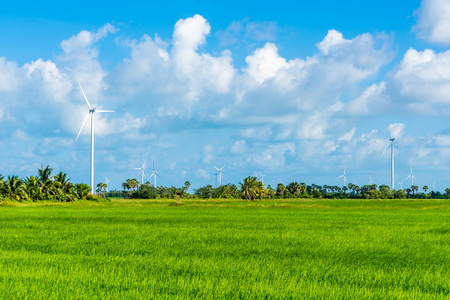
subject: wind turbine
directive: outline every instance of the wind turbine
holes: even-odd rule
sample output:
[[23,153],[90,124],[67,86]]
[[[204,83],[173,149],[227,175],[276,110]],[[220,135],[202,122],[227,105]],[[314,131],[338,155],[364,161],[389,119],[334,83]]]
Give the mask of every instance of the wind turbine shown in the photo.
[[394,144],[395,138],[392,138],[391,135],[390,129],[388,126],[389,135],[389,139],[388,143],[385,148],[381,156],[381,158],[384,154],[390,143],[391,147],[391,190],[394,190]]
[[155,189],[157,187],[156,182],[156,177],[161,177],[157,172],[155,168],[155,165],[153,160],[153,172],[149,177],[148,179],[150,179],[153,175],[154,179],[154,185]]
[[142,166],[143,167],[138,168],[134,168],[132,169],[141,170],[141,184],[144,184],[144,180],[145,174],[144,170],[146,167],[146,158]]
[[411,178],[411,186],[413,186],[413,180],[417,178],[413,175],[412,166],[411,167],[411,172],[408,176],[404,181],[409,180],[407,179]]
[[373,181],[371,176],[369,176],[369,183],[367,184],[372,185],[373,183]]
[[88,106],[89,110],[88,114],[85,117],[81,127],[79,131],[75,141],[77,141],[86,122],[90,114],[91,116],[91,163],[90,167],[91,167],[90,173],[91,193],[92,195],[94,192],[94,133],[95,129],[94,124],[94,113],[114,112],[116,111],[108,110],[101,110],[91,107],[91,106],[85,94],[79,81],[78,80],[78,84],[86,102]]
[[214,166],[214,168],[218,171],[219,179],[219,188],[221,185],[221,175],[222,171],[225,166],[224,166],[221,168],[220,169]]
[[110,179],[109,181],[105,175],[105,177],[106,190],[108,193],[109,189],[109,185]]
[[263,174],[260,172],[258,172],[260,176],[262,184],[263,182],[264,184],[264,178],[266,175],[267,174]]
[[433,182],[432,189],[434,193],[435,191],[435,182]]
[[346,173],[346,169],[345,167],[343,174],[337,177],[339,178],[343,178],[344,184],[345,187],[346,185],[346,180],[347,182]]
[[400,190],[402,190],[402,185],[404,181],[402,181],[398,183],[400,186]]

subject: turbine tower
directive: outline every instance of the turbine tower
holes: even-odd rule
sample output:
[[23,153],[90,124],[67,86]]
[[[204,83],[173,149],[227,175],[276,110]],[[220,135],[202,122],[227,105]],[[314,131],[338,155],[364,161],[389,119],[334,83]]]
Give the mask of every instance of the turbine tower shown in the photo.
[[101,110],[91,107],[91,106],[85,94],[79,81],[78,80],[78,84],[86,102],[89,109],[88,113],[85,117],[81,127],[79,131],[75,141],[77,141],[86,122],[90,114],[91,116],[91,157],[90,172],[90,176],[91,194],[94,194],[94,134],[95,130],[94,123],[94,113],[115,112],[111,110]]
[[344,168],[344,171],[342,175],[338,176],[338,178],[343,178],[344,184],[345,187],[346,185],[346,180],[347,182],[346,173],[346,168]]
[[413,186],[413,180],[417,178],[413,175],[412,166],[411,167],[411,172],[405,180],[405,181],[409,179],[410,177],[411,179],[411,186]]
[[108,193],[109,189],[109,185],[110,179],[109,181],[105,175],[105,177],[106,190]]
[[388,127],[389,134],[389,138],[388,143],[385,148],[381,156],[383,156],[390,143],[391,149],[391,190],[394,190],[394,144],[395,138],[392,138],[391,135],[390,128]]
[[156,177],[161,177],[157,172],[155,168],[155,165],[153,160],[153,172],[149,177],[148,179],[150,179],[153,175],[154,179],[154,185],[155,189],[157,187],[156,182]]
[[143,167],[138,168],[134,168],[132,169],[141,170],[141,184],[145,184],[144,183],[145,172],[144,171],[146,167],[146,158],[142,166]]
[[222,171],[225,166],[224,166],[221,168],[220,169],[214,166],[214,168],[218,171],[219,179],[219,188],[222,184],[221,183],[221,175]]

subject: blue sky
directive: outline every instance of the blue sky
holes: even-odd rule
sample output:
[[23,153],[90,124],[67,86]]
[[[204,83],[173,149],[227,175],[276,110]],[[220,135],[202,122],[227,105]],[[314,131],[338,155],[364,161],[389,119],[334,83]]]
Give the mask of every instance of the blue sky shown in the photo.
[[450,186],[449,162],[450,146],[449,106],[450,98],[450,2],[446,0],[400,1],[232,1],[214,3],[199,0],[161,2],[81,1],[71,4],[59,1],[48,1],[44,4],[28,1],[10,1],[0,4],[0,122],[0,173],[33,176],[40,165],[50,165],[56,171],[64,171],[76,182],[89,182],[89,123],[76,143],[74,139],[88,110],[75,80],[80,80],[91,103],[101,109],[114,109],[116,113],[96,115],[96,141],[95,184],[109,178],[111,188],[119,188],[127,178],[141,178],[137,168],[147,159],[149,176],[153,159],[161,177],[158,184],[180,186],[188,179],[194,188],[214,183],[215,168],[225,165],[222,183],[237,183],[249,175],[266,174],[264,181],[268,184],[299,182],[342,185],[338,177],[346,167],[348,180],[361,185],[369,183],[369,175],[377,184],[388,184],[390,180],[389,155],[380,156],[387,142],[388,126],[396,137],[396,185],[407,177],[412,165],[419,186],[436,184],[440,190]]

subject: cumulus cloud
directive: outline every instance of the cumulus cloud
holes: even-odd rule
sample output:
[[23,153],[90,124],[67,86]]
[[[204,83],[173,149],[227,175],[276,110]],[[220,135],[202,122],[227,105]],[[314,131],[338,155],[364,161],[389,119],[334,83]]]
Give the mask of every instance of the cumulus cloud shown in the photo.
[[188,81],[189,89],[187,100],[197,100],[204,89],[219,92],[229,92],[231,81],[233,78],[234,70],[230,51],[224,51],[220,57],[214,57],[207,53],[198,53],[199,47],[205,44],[206,36],[209,35],[211,28],[208,22],[201,15],[195,15],[194,17],[180,20],[176,23],[173,35],[173,46],[172,53],[176,71],[179,79]]
[[420,8],[415,11],[415,15],[417,18],[417,23],[414,29],[417,33],[418,37],[436,44],[446,45],[450,44],[450,2],[446,0],[422,0]]
[[436,53],[430,49],[419,51],[411,48],[405,54],[402,60],[394,70],[388,77],[387,92],[395,101],[399,101],[407,105],[410,110],[416,113],[423,114],[449,114],[448,104],[450,100],[448,96],[450,92],[450,51],[446,51],[441,53]]

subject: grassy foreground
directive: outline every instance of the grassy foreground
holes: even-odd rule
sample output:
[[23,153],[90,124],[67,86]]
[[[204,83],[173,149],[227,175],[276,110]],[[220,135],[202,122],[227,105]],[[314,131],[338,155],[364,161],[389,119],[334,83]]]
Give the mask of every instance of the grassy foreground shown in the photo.
[[70,298],[111,299],[184,299],[188,298],[247,299],[290,299],[311,298],[356,299],[450,299],[450,200],[413,201],[401,200],[295,200],[264,201],[250,203],[238,200],[224,201],[183,201],[183,205],[171,205],[175,201],[125,200],[114,200],[109,203],[78,203],[59,205],[38,204],[2,205],[0,209],[0,299],[66,299]]

